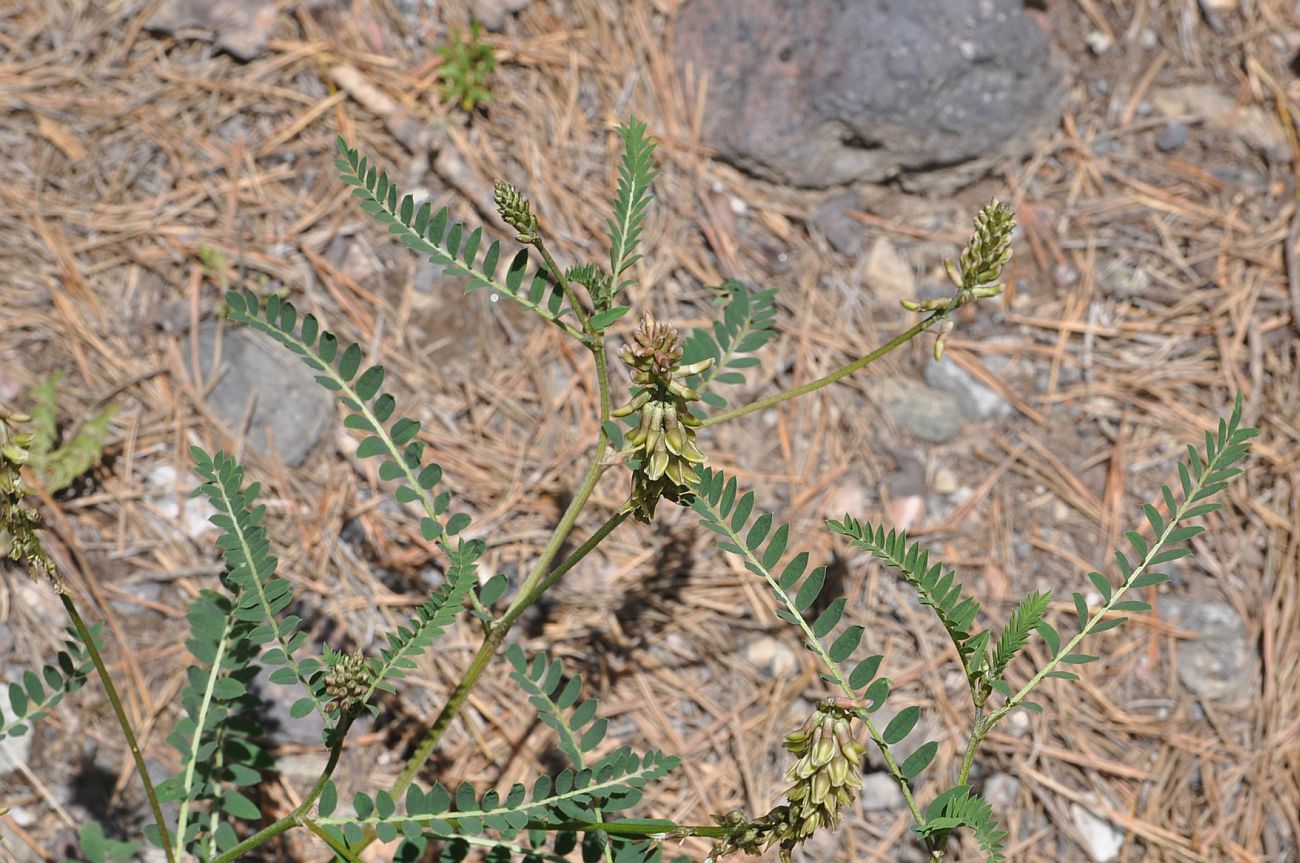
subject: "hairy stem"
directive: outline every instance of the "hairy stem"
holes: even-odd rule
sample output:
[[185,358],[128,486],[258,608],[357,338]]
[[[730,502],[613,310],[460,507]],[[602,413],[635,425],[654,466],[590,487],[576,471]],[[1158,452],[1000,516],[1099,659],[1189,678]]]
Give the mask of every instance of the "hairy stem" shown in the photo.
[[360,863],[359,857],[350,850],[347,845],[339,841],[313,820],[305,819],[302,824],[307,830],[317,836],[323,842],[341,859],[349,863]]
[[711,426],[740,417],[815,391],[843,379],[912,339],[929,327],[945,318],[961,304],[956,298],[946,308],[935,312],[884,344],[862,357],[812,382],[780,392],[745,405],[703,419],[701,427]]
[[335,740],[330,750],[327,762],[319,778],[299,805],[292,812],[265,828],[240,842],[228,851],[214,859],[211,863],[230,863],[245,853],[260,846],[276,836],[299,824],[321,794],[338,763],[347,733],[352,721],[352,716],[345,716],[340,721],[335,733]]
[[135,733],[125,712],[116,689],[90,632],[78,611],[70,594],[61,592],[60,598],[96,669],[129,749],[146,794],[158,831],[160,840],[168,863],[176,863],[176,857],[171,846],[171,839],[153,783],[149,776]]

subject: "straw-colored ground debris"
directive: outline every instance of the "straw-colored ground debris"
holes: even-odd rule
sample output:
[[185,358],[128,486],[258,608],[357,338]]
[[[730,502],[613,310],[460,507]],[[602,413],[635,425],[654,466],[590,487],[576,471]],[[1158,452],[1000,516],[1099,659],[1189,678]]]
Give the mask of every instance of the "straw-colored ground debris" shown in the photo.
[[[898,688],[891,705],[921,704],[940,752],[931,777],[952,772],[969,715],[943,633],[900,583],[823,530],[826,516],[903,522],[958,572],[998,624],[1026,591],[1053,588],[1059,616],[1174,471],[1183,448],[1245,392],[1248,421],[1264,430],[1247,469],[1171,584],[1151,593],[1156,611],[1105,637],[1105,661],[1041,691],[1045,717],[1019,717],[991,739],[977,777],[1009,832],[1009,859],[1083,861],[1113,834],[1123,861],[1296,861],[1300,826],[1300,186],[1300,11],[1291,0],[1059,0],[1043,11],[1072,72],[1063,118],[1028,158],[950,196],[855,189],[848,223],[864,250],[846,258],[806,224],[828,196],[780,189],[717,164],[700,140],[708,83],[679,76],[671,60],[675,1],[537,0],[482,37],[497,50],[491,102],[468,116],[440,99],[437,46],[470,19],[467,5],[370,0],[278,4],[263,45],[244,61],[216,49],[204,29],[148,30],[158,1],[11,0],[0,7],[0,400],[21,407],[31,386],[61,370],[64,434],[108,404],[118,404],[102,465],[43,504],[53,553],[92,617],[106,620],[107,651],[150,759],[175,768],[167,738],[183,681],[185,604],[219,572],[186,454],[190,443],[237,450],[263,486],[279,554],[313,632],[340,649],[368,648],[438,580],[438,559],[335,422],[291,469],[251,403],[223,421],[208,398],[199,345],[211,345],[223,285],[282,293],[378,358],[488,549],[482,569],[516,576],[543,545],[584,465],[597,399],[588,356],[535,319],[432,273],[363,214],[332,167],[336,134],[387,166],[398,184],[493,230],[492,180],[502,178],[527,193],[558,258],[599,257],[618,154],[617,122],[635,113],[658,139],[661,172],[623,339],[644,309],[685,329],[706,322],[725,277],[780,290],[779,334],[734,404],[818,377],[910,324],[896,299],[938,283],[980,205],[995,196],[1011,202],[1021,225],[1006,294],[963,311],[939,371],[928,372],[929,336],[832,389],[699,435],[712,464],[737,474],[833,572]],[[558,585],[519,636],[583,671],[611,719],[609,740],[683,755],[683,766],[637,813],[700,823],[734,808],[765,813],[785,790],[782,739],[824,694],[814,662],[776,617],[769,593],[679,508],[663,505],[653,526],[628,523]],[[89,814],[136,832],[145,810],[100,690],[88,685],[36,729],[26,768],[0,779],[2,856],[57,860],[73,824]],[[500,787],[554,764],[553,743],[511,684],[503,661],[477,690],[434,761],[439,778]],[[463,619],[344,754],[340,792],[387,787],[477,644],[479,629]],[[838,834],[810,842],[808,860],[914,860],[906,813],[870,775]],[[55,652],[62,610],[49,591],[8,569],[0,581],[0,672],[7,677]],[[287,812],[319,768],[318,751],[282,712],[282,773],[263,801],[266,812]],[[584,536],[626,498],[627,472],[610,471],[578,531]],[[266,859],[326,860],[307,833],[289,832]],[[945,434],[908,426],[947,409]],[[1188,688],[1217,669],[1228,675],[1217,688]]]

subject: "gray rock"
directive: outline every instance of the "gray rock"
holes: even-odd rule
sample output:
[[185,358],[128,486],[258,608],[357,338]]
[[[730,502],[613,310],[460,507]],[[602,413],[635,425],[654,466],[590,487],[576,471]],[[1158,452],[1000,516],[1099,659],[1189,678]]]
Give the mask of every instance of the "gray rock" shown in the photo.
[[1070,807],[1071,819],[1078,832],[1088,857],[1095,863],[1108,863],[1118,857],[1124,842],[1124,833],[1111,822],[1099,816],[1077,803],[1071,802]]
[[1002,772],[992,774],[985,782],[982,795],[993,808],[995,813],[999,813],[1010,808],[1014,802],[1020,787],[1020,780]]
[[863,811],[896,811],[902,809],[905,803],[897,782],[886,772],[873,772],[863,775],[863,786],[859,794]]
[[1160,128],[1155,137],[1155,147],[1162,152],[1171,152],[1179,149],[1186,144],[1190,136],[1190,128],[1186,123],[1178,122],[1171,122]]
[[960,402],[953,394],[918,383],[907,381],[888,381],[881,387],[880,403],[887,417],[902,430],[918,440],[930,443],[941,443],[951,440],[961,428],[963,422]]
[[503,30],[508,16],[515,14],[528,6],[532,0],[474,0],[472,16],[476,20],[482,23],[487,30],[495,32]]
[[924,370],[924,378],[931,387],[950,393],[957,398],[963,414],[969,419],[976,422],[1008,416],[1012,411],[1011,406],[1003,396],[974,378],[970,373],[949,358],[934,362],[926,362]]
[[1194,694],[1208,699],[1229,700],[1247,694],[1258,686],[1252,647],[1248,642],[1243,622],[1231,606],[1221,603],[1168,598],[1161,600],[1159,607],[1160,615],[1180,628],[1195,631],[1199,637],[1193,640],[1179,640],[1176,649],[1177,671],[1180,681]]
[[298,718],[291,715],[291,705],[301,697],[301,690],[295,687],[265,683],[259,693],[264,702],[262,720],[268,737],[278,742],[312,745],[322,744],[325,723],[319,713],[313,710]]
[[862,180],[878,181],[905,173],[980,161],[967,167],[975,174],[1029,149],[1040,131],[1054,125],[1060,113],[1062,77],[1051,61],[1048,36],[1017,0],[751,0],[693,0],[676,14],[676,61],[709,77],[705,137],[722,159],[770,180],[818,188]]
[[856,257],[863,249],[863,233],[862,226],[857,220],[846,214],[846,210],[856,210],[860,208],[861,204],[858,194],[849,192],[837,195],[825,201],[814,210],[809,219],[809,226],[823,236],[835,251],[847,257]]
[[251,421],[248,428],[249,444],[258,452],[267,454],[271,437],[287,467],[300,465],[334,419],[335,413],[331,396],[315,382],[315,375],[300,359],[265,335],[247,328],[227,326],[222,331],[219,369],[214,369],[217,327],[215,322],[205,322],[199,329],[200,365],[205,386],[218,373],[221,377],[208,393],[208,406],[231,434],[240,432],[252,404]]
[[206,31],[218,48],[242,60],[250,60],[260,55],[275,24],[277,14],[275,4],[269,0],[165,0],[145,24],[148,30],[172,35],[184,30],[196,29]]

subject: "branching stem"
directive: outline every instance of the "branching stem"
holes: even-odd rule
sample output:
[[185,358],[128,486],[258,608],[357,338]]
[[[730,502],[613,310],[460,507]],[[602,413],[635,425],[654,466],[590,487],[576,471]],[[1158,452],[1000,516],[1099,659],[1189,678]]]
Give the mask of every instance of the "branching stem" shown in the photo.
[[301,823],[324,789],[338,763],[347,733],[353,718],[346,714],[340,721],[335,733],[335,739],[330,751],[327,762],[320,776],[299,805],[287,815],[258,832],[240,842],[228,851],[214,859],[211,863],[230,863],[245,853],[260,846],[276,836]]
[[721,413],[712,415],[703,420],[702,427],[714,425],[738,418],[780,403],[815,391],[843,379],[912,339],[932,325],[941,321],[961,304],[955,299],[947,308],[936,311],[894,338],[862,357],[814,381],[775,394]]
[[70,594],[61,592],[60,598],[95,667],[132,756],[136,770],[140,778],[156,824],[163,849],[168,863],[176,863],[176,857],[173,851],[171,839],[152,780],[149,776],[137,739],[106,666],[90,632],[78,611]]

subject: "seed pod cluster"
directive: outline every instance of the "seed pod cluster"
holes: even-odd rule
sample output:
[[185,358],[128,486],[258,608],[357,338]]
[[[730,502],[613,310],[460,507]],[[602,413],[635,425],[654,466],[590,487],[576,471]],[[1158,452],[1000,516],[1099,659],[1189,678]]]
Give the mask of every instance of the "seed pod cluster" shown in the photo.
[[621,457],[638,457],[639,465],[633,473],[632,501],[636,518],[646,522],[651,521],[659,497],[679,502],[689,485],[699,478],[693,466],[704,463],[705,457],[695,444],[695,435],[701,421],[689,412],[690,403],[699,399],[699,393],[681,381],[712,366],[712,358],[684,366],[680,364],[682,350],[676,330],[646,314],[632,340],[618,352],[621,360],[630,367],[633,382],[641,388],[626,404],[612,412],[613,417],[628,416],[639,411],[639,423],[627,437]]
[[60,593],[66,592],[66,587],[59,576],[55,565],[41,546],[38,535],[44,524],[39,512],[25,503],[24,498],[31,491],[20,475],[20,469],[27,461],[34,436],[29,433],[18,432],[12,423],[28,422],[29,418],[24,415],[0,413],[0,551],[10,559],[25,566],[34,580],[46,580]]
[[852,802],[856,791],[862,788],[861,767],[865,747],[853,737],[851,727],[852,712],[831,702],[824,702],[802,727],[785,736],[785,748],[799,759],[786,773],[786,778],[794,783],[786,792],[792,830],[789,842],[793,844],[804,841],[822,827],[838,827],[843,808]]
[[325,706],[328,712],[352,713],[362,706],[362,700],[369,689],[371,679],[369,666],[365,656],[359,651],[349,654],[336,654],[333,658],[333,662],[324,679],[326,693],[332,700]]

